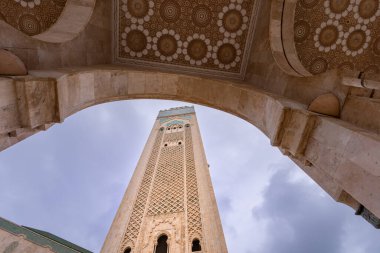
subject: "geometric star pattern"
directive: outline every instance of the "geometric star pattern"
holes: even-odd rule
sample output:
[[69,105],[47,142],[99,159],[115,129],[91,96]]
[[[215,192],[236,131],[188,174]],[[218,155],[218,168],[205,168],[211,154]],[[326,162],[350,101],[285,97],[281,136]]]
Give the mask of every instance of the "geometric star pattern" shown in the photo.
[[237,76],[243,71],[246,64],[246,57],[249,53],[250,38],[253,32],[256,6],[256,0],[117,0],[116,40],[116,62],[137,64],[160,68],[164,66],[181,68],[187,71],[198,73],[206,70],[211,73],[228,73]]
[[337,68],[350,71],[354,70],[366,73],[379,73],[380,59],[380,0],[298,0],[295,12],[296,12],[294,24],[294,39],[298,57],[303,65],[310,73],[314,75],[322,73],[330,69]]

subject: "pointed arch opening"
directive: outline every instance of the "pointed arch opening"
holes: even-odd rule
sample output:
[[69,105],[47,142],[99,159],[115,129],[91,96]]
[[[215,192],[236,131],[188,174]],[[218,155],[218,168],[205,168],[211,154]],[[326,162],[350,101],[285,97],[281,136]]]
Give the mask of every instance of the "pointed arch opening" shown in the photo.
[[200,240],[198,239],[194,239],[192,242],[192,252],[198,252],[202,250]]
[[156,248],[155,253],[168,253],[168,242],[167,244],[168,236],[164,234],[160,236],[157,240],[157,244]]

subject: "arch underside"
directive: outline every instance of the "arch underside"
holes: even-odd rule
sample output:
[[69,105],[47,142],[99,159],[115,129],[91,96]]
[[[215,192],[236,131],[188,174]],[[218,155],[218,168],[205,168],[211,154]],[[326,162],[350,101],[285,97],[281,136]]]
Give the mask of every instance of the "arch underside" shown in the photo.
[[368,132],[335,118],[327,117],[307,111],[303,104],[247,86],[228,81],[222,81],[190,76],[149,71],[128,70],[115,66],[101,66],[91,68],[44,71],[31,71],[29,77],[13,79],[2,78],[0,88],[6,99],[0,105],[0,117],[5,120],[0,121],[0,151],[39,131],[48,129],[52,124],[63,122],[65,118],[87,107],[106,102],[138,98],[171,99],[201,104],[233,114],[251,123],[267,135],[273,145],[279,147],[282,152],[288,156],[328,193],[335,199],[357,209],[362,205],[375,215],[380,218],[380,193],[379,186],[380,140],[377,135]]
[[359,73],[366,74],[379,74],[380,70],[380,4],[378,0],[368,0],[356,1],[346,0],[342,1],[332,0],[273,0],[271,14],[271,47],[277,63],[286,73],[296,76],[308,76],[317,75],[333,69],[337,69],[352,74],[357,77]]

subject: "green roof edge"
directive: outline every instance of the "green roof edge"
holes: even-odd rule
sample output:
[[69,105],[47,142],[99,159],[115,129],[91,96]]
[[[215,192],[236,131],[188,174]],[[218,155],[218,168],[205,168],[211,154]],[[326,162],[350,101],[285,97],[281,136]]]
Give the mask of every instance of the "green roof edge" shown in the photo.
[[59,253],[92,253],[92,252],[80,247],[61,238],[46,232],[28,227],[20,226],[12,222],[0,217],[0,229],[1,229],[15,235],[24,235],[27,240],[33,243],[42,247],[50,247],[54,252]]
[[54,241],[61,244],[73,249],[79,252],[84,253],[92,253],[92,252],[66,240],[62,238],[48,232],[25,226],[21,226],[23,227],[41,235]]

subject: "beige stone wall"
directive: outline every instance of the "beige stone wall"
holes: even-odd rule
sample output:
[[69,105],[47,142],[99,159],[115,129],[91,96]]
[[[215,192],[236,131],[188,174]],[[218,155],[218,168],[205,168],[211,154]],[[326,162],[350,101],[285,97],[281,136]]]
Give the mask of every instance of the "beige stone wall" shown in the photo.
[[0,252],[9,253],[53,253],[54,251],[48,247],[43,247],[33,243],[32,242],[27,240],[24,236],[21,236],[15,235],[1,229],[0,230]]

